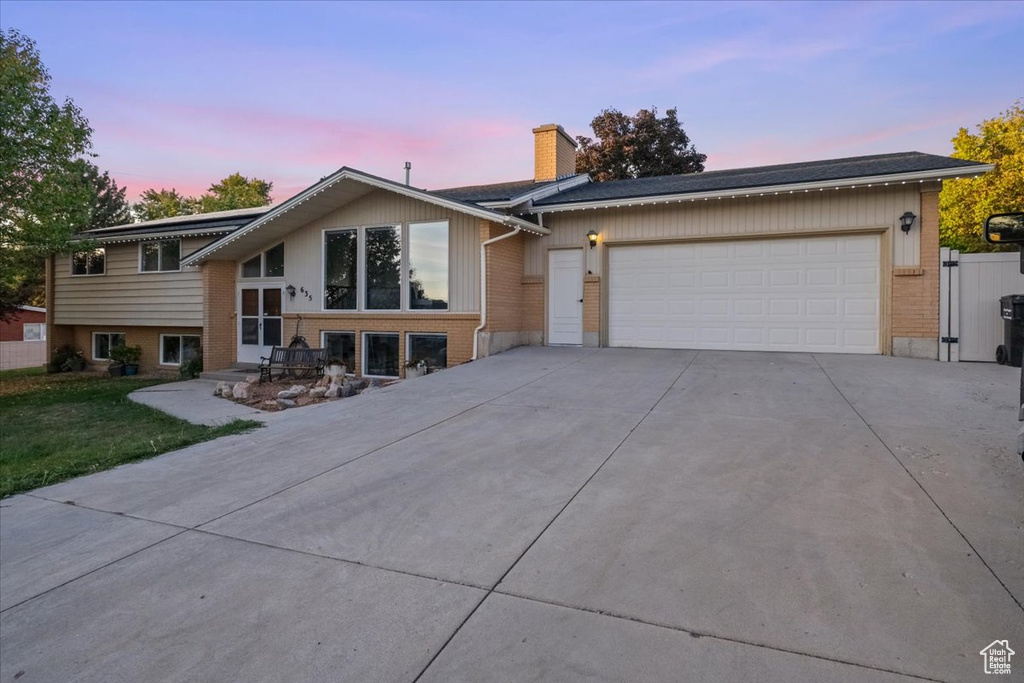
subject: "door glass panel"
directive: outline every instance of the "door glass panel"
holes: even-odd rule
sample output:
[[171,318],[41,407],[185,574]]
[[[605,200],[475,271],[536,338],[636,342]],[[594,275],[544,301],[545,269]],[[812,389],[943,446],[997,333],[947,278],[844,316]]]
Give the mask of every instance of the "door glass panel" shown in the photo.
[[254,345],[259,343],[259,320],[256,318],[243,318],[241,322],[242,332],[242,344],[252,344]]
[[280,316],[282,311],[281,306],[281,289],[273,288],[275,289],[263,289],[263,316]]
[[282,337],[282,318],[264,318],[263,323],[263,346],[280,346]]
[[355,310],[357,302],[357,234],[355,230],[325,232],[324,297],[324,308],[332,310]]
[[396,310],[400,308],[401,292],[400,286],[401,274],[401,236],[400,229],[396,227],[366,229],[365,259],[366,295],[365,307],[369,310]]
[[242,316],[257,316],[259,313],[259,290],[255,289],[242,289]]
[[366,352],[367,364],[364,374],[383,376],[397,376],[399,371],[399,334],[368,334],[365,336],[367,348]]

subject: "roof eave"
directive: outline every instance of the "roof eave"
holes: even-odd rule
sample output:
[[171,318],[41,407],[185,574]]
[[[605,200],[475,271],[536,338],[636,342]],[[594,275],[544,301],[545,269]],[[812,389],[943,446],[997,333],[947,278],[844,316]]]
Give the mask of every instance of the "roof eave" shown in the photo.
[[112,243],[143,241],[153,239],[166,239],[195,236],[205,236],[226,235],[238,229],[235,226],[188,230],[190,229],[168,230],[156,232],[149,232],[127,233],[111,235],[95,235],[87,233],[81,233],[72,238],[71,243],[90,242],[95,242],[103,244]]
[[634,205],[668,203],[726,198],[760,196],[771,194],[794,194],[800,192],[820,191],[850,187],[872,187],[954,179],[966,176],[975,177],[996,168],[991,164],[978,164],[973,166],[927,171],[859,177],[822,181],[736,188],[701,192],[688,192],[658,195],[651,195],[534,206],[531,211],[536,214],[576,210],[611,208]]

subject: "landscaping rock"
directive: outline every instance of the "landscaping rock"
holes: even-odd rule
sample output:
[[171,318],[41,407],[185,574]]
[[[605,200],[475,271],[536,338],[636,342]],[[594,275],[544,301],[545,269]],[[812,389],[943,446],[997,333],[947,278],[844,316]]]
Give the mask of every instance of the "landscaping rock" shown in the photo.
[[319,386],[314,388],[309,391],[309,397],[315,399],[323,398],[329,388],[323,386]]
[[246,375],[245,382],[249,384],[254,384],[259,382],[259,376],[254,374]]
[[237,399],[248,399],[250,385],[246,382],[237,382],[232,389],[232,396]]
[[374,378],[369,381],[369,387],[378,388],[383,387],[383,380],[379,378]]
[[345,384],[353,386],[354,390],[359,391],[366,388],[368,384],[367,380],[360,378],[345,378]]
[[214,390],[214,396],[223,397],[231,397],[232,389],[230,384],[224,381],[220,381],[216,386]]
[[308,391],[307,387],[303,385],[293,385],[287,390],[291,392],[295,392],[299,396],[306,394]]
[[338,398],[342,389],[342,386],[332,383],[329,388],[325,391],[324,398]]
[[347,398],[352,396],[357,393],[353,385],[349,384],[345,384],[340,387],[339,397],[343,398]]
[[295,400],[284,398],[278,398],[276,401],[276,404],[281,410],[297,406]]
[[278,399],[287,400],[291,400],[296,398],[301,394],[290,389],[278,392],[277,397]]
[[317,387],[322,387],[324,388],[329,387],[332,382],[332,376],[325,375],[319,379],[316,384]]

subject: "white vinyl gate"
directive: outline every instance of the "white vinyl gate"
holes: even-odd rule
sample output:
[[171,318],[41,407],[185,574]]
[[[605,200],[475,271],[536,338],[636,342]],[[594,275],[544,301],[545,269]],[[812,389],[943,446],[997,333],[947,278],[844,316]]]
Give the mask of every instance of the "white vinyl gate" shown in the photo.
[[995,362],[996,347],[1003,341],[1003,323],[1000,313],[999,298],[1009,294],[1024,294],[1024,276],[1020,272],[1020,254],[1016,252],[977,254],[962,254],[958,251],[942,248],[940,254],[941,272],[940,281],[940,361],[972,361]]

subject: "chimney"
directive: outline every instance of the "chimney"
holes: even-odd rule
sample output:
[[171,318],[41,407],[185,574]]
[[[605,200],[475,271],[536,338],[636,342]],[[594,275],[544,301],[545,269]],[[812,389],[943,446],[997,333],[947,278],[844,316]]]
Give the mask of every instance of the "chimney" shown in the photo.
[[545,124],[533,129],[535,140],[535,181],[540,182],[553,180],[576,172],[576,143],[559,124]]

